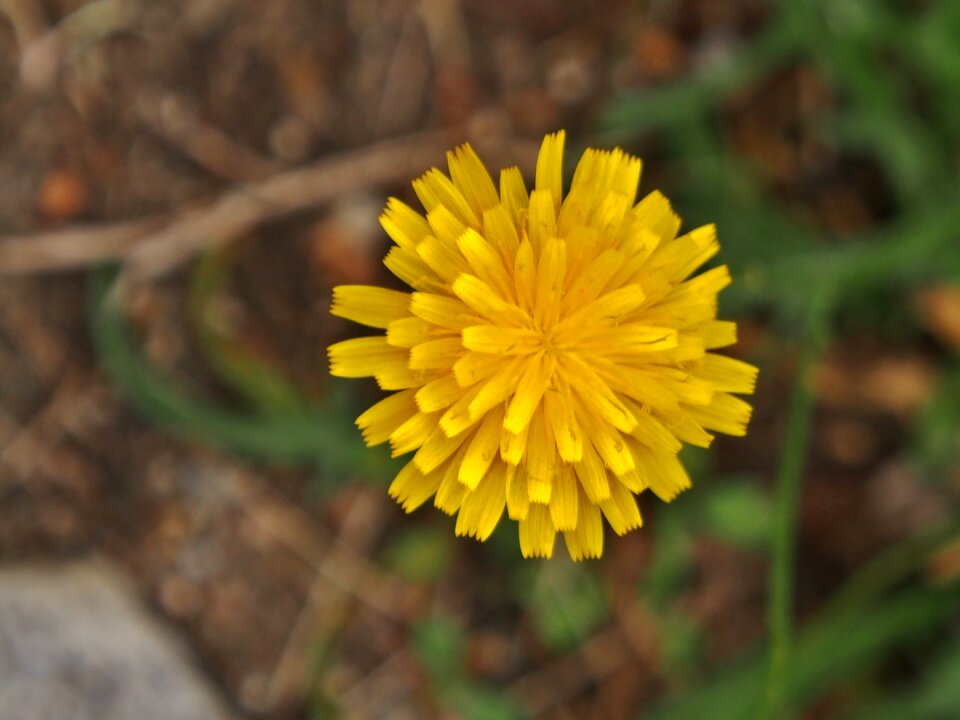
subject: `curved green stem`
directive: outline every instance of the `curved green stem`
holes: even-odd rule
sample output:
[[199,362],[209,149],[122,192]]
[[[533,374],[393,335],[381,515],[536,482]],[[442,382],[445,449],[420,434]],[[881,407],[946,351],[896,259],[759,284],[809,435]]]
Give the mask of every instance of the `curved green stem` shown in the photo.
[[784,699],[793,641],[793,580],[798,508],[814,403],[813,372],[826,344],[828,320],[834,297],[834,283],[825,281],[814,293],[810,300],[797,378],[791,397],[777,480],[777,498],[773,541],[773,565],[769,583],[768,622],[771,638],[769,673],[765,700],[761,713],[763,720],[780,720],[785,717]]

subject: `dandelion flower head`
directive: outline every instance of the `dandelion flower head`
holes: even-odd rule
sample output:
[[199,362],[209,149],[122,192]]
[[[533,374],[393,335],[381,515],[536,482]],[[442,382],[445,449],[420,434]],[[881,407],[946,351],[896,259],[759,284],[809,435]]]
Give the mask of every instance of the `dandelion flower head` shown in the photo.
[[394,243],[384,262],[413,292],[355,285],[335,287],[331,313],[386,332],[330,346],[331,374],[342,377],[372,377],[388,395],[356,419],[367,445],[389,442],[394,456],[414,453],[388,490],[408,513],[428,501],[456,518],[455,534],[487,539],[505,514],[519,525],[519,546],[524,557],[550,557],[559,531],[573,560],[601,556],[604,542],[604,520],[619,535],[642,525],[635,496],[647,489],[668,503],[691,484],[677,454],[683,443],[708,447],[715,432],[743,436],[752,408],[732,393],[752,393],[758,371],[752,365],[712,352],[736,341],[736,324],[716,319],[718,292],[731,281],[725,265],[692,275],[720,249],[712,224],[678,235],[680,220],[664,196],[655,191],[635,203],[642,162],[622,151],[586,150],[579,162],[565,197],[562,173],[564,132],[546,136],[537,159],[534,189],[528,192],[519,168],[502,169],[497,186],[469,144],[448,153],[449,176],[434,168],[412,183],[425,214],[391,198],[380,221]]

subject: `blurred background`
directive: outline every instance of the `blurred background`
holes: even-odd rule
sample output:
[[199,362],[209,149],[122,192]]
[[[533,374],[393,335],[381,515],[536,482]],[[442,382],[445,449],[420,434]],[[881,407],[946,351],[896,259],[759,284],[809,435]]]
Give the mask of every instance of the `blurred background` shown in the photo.
[[[778,718],[955,720],[960,714],[960,4],[946,0],[610,0],[165,0],[1,0],[0,24],[0,718],[555,718],[753,719],[765,695],[770,538],[789,527],[790,501],[777,510],[777,478],[800,474],[794,600],[796,629]],[[741,323],[736,354],[762,367],[750,433],[683,456],[695,486],[669,506],[642,497],[643,530],[608,540],[602,561],[521,561],[514,524],[507,521],[485,545],[453,537],[453,520],[429,508],[406,518],[385,492],[396,466],[383,448],[363,450],[352,419],[379,395],[372,383],[331,381],[324,347],[359,331],[327,314],[333,284],[390,282],[380,262],[388,243],[376,220],[389,194],[415,204],[409,181],[468,139],[492,169],[517,163],[529,179],[542,134],[566,127],[571,165],[583,147],[619,145],[645,159],[641,193],[662,189],[690,227],[715,221],[734,279],[720,313]]]

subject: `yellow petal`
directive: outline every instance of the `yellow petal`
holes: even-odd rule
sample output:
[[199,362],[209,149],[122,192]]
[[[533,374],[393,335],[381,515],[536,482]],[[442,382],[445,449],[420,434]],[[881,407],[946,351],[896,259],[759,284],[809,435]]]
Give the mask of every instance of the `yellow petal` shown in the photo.
[[361,430],[365,443],[370,447],[387,441],[392,433],[405,422],[418,412],[414,397],[415,390],[409,389],[388,396],[371,407],[357,418],[356,423]]
[[430,226],[432,236],[446,246],[452,248],[456,243],[458,238],[467,230],[467,226],[446,206],[440,205],[432,209],[427,215],[427,221]]
[[681,441],[693,445],[700,447],[707,448],[711,446],[714,436],[704,430],[702,426],[694,420],[685,412],[681,412],[665,417],[665,421],[673,434]]
[[512,222],[516,224],[521,211],[526,211],[528,204],[528,195],[521,171],[516,166],[500,170],[500,192],[501,204],[507,212]]
[[464,348],[460,338],[454,336],[425,342],[410,349],[408,365],[413,370],[429,370],[436,369],[449,370],[464,353]]
[[506,497],[508,517],[513,520],[522,520],[527,516],[529,509],[529,500],[527,486],[527,475],[525,467],[508,464],[506,472]]
[[699,325],[694,331],[702,340],[706,349],[714,349],[731,345],[736,343],[737,339],[736,323],[729,321],[721,321],[715,320]]
[[408,348],[436,338],[437,328],[418,317],[405,317],[391,322],[387,329],[387,343],[395,347]]
[[412,512],[436,493],[443,473],[436,472],[425,475],[410,461],[397,475],[392,482],[388,490],[389,495],[398,501],[406,512]]
[[510,301],[509,305],[515,309],[513,280],[506,268],[499,250],[492,245],[478,233],[471,229],[460,236],[457,245],[476,277],[498,293],[499,298]]
[[502,417],[502,411],[492,411],[485,416],[470,443],[459,470],[458,479],[470,489],[476,489],[498,454]]
[[534,295],[536,279],[536,268],[533,248],[529,240],[524,238],[521,242],[516,255],[514,263],[515,295],[521,308],[528,313],[532,311],[534,304]]
[[442,466],[466,441],[464,434],[451,438],[447,437],[440,426],[435,426],[426,440],[413,457],[413,461],[422,472],[428,473]]
[[629,434],[642,445],[653,450],[662,452],[677,453],[681,448],[681,444],[670,430],[647,410],[624,397],[623,402],[637,420],[637,425]]
[[421,240],[429,234],[429,226],[424,217],[396,198],[391,197],[388,201],[386,210],[380,217],[381,225],[398,246],[412,253]]
[[457,518],[455,531],[457,536],[472,536],[482,541],[487,539],[492,533],[502,516],[506,500],[505,466],[497,461],[475,489],[468,493],[463,500]]
[[550,424],[559,455],[566,462],[578,462],[582,459],[583,451],[583,438],[579,423],[573,411],[572,401],[569,395],[569,388],[558,391],[548,390],[544,396],[544,404],[545,414]]
[[476,277],[466,274],[461,274],[454,283],[452,288],[454,293],[476,312],[488,320],[500,325],[507,326],[524,327],[530,323],[530,317],[514,303],[505,301],[493,291],[489,285]]
[[562,301],[565,314],[578,309],[597,299],[609,280],[623,264],[626,259],[624,255],[614,249],[608,249],[592,260],[576,278],[568,291],[564,296]]
[[603,550],[603,529],[600,508],[588,502],[581,489],[580,493],[579,506],[579,516],[575,529],[564,531],[564,537],[570,557],[575,561],[590,558],[598,558],[602,556]]
[[673,211],[667,198],[658,191],[653,191],[642,199],[634,208],[633,214],[637,223],[648,228],[660,239],[661,243],[671,240],[675,237],[680,225],[680,219]]
[[383,390],[400,390],[418,387],[432,380],[436,373],[422,370],[413,370],[409,368],[407,358],[395,358],[389,362],[384,362],[379,368],[374,377],[379,387]]
[[550,502],[553,490],[553,481],[552,477],[540,478],[528,474],[527,481],[527,490],[530,503],[548,506]]
[[406,453],[421,446],[428,438],[436,425],[438,415],[434,413],[416,413],[389,435],[393,458]]
[[548,190],[553,200],[555,212],[560,210],[562,199],[562,173],[565,132],[561,130],[545,137],[541,146],[537,161],[535,183],[536,190]]
[[561,307],[561,299],[566,271],[566,244],[562,239],[550,238],[543,244],[539,260],[535,296],[535,306],[534,317],[538,327],[552,327],[557,321]]
[[486,413],[502,403],[513,393],[517,374],[524,361],[523,357],[517,357],[509,362],[500,362],[498,372],[486,381],[479,392],[469,405],[469,411],[472,417],[477,417]]
[[517,389],[508,407],[503,427],[511,433],[517,434],[525,429],[531,418],[552,378],[556,365],[556,361],[552,355],[545,355],[542,351],[531,357],[517,383]]
[[497,192],[486,168],[473,149],[469,144],[465,144],[453,151],[447,153],[448,165],[451,177],[454,183],[478,215],[482,215],[483,211],[499,203]]
[[444,285],[443,281],[420,257],[415,250],[408,250],[404,248],[394,247],[388,253],[383,262],[390,271],[408,285],[417,290],[436,292],[443,289]]
[[530,421],[525,462],[531,481],[538,480],[550,484],[557,470],[558,460],[556,447],[551,428],[545,416],[544,407],[541,403],[536,409]]
[[428,213],[432,211],[438,206],[442,206],[453,212],[464,224],[475,228],[479,227],[476,215],[462,194],[456,187],[450,179],[437,169],[433,168],[420,178],[413,181],[412,185],[415,192]]
[[384,366],[396,362],[404,356],[404,351],[390,346],[385,336],[355,338],[330,345],[328,351],[330,362],[330,373],[338,377],[355,378],[375,376]]
[[642,449],[637,452],[637,463],[650,489],[663,501],[670,502],[681,492],[691,486],[690,478],[675,453],[660,453]]
[[702,406],[691,406],[686,410],[690,416],[708,430],[713,430],[734,436],[743,436],[746,432],[746,427],[752,414],[752,409],[750,405],[741,399],[729,394],[720,392],[715,394],[710,405]]
[[629,433],[636,427],[637,421],[630,411],[609,387],[594,371],[589,364],[572,353],[568,353],[561,358],[560,364],[564,377],[574,392],[583,410],[577,410],[583,418],[587,416],[583,414],[589,412],[592,423],[585,420],[580,424],[587,430],[591,424],[601,423]]
[[499,249],[502,258],[506,261],[512,261],[519,247],[519,238],[514,220],[507,209],[502,205],[498,205],[485,211],[483,218],[485,237]]
[[436,379],[429,382],[416,391],[415,402],[420,411],[427,412],[432,412],[446,408],[453,404],[462,395],[462,389],[452,374],[445,373]]
[[529,424],[519,433],[515,434],[506,430],[502,431],[500,449],[502,459],[509,464],[518,465],[526,454],[526,447],[529,430]]
[[476,323],[478,319],[463,302],[458,299],[443,295],[430,293],[416,292],[411,295],[410,311],[416,316],[432,324],[458,331],[469,325]]
[[393,321],[409,316],[410,294],[376,287],[357,285],[343,285],[333,288],[333,301],[330,311],[333,315],[376,328],[387,328]]
[[549,558],[552,556],[556,532],[551,519],[549,509],[542,505],[530,505],[527,517],[519,521],[519,538],[522,556],[526,558],[535,557]]
[[585,422],[584,427],[589,438],[608,469],[616,475],[621,475],[634,469],[635,465],[633,456],[626,444],[624,438],[617,429],[605,423],[599,422]]
[[555,477],[554,486],[549,505],[552,521],[557,530],[573,530],[578,524],[578,494],[576,477],[571,466],[564,464]]
[[717,390],[728,392],[750,394],[754,392],[758,373],[758,369],[754,366],[736,359],[711,353],[704,355],[701,361],[693,366],[693,370],[698,378],[713,385]]
[[541,344],[539,333],[529,329],[485,324],[479,324],[464,329],[462,333],[462,343],[465,348],[481,353],[507,355],[526,355],[536,352]]
[[432,236],[427,236],[417,247],[417,253],[426,265],[439,277],[448,283],[454,281],[459,274],[469,271],[469,265],[457,246]]
[[462,444],[455,455],[444,467],[443,476],[441,480],[434,499],[434,506],[451,516],[458,511],[469,490],[466,486],[459,482],[457,477],[460,464],[467,448],[466,444]]
[[631,530],[642,526],[642,520],[634,497],[619,481],[610,483],[611,496],[600,504],[601,509],[611,527],[618,535],[622,535]]
[[556,217],[553,197],[549,191],[537,189],[531,194],[527,217],[528,237],[533,249],[534,256],[538,256],[548,239],[555,239],[557,235]]
[[454,364],[453,369],[454,376],[461,387],[467,387],[496,374],[503,366],[503,358],[497,355],[468,351]]
[[581,461],[574,464],[574,469],[582,487],[590,502],[596,504],[608,499],[610,495],[610,487],[606,469],[602,460],[591,442],[584,442],[583,447],[583,457]]
[[465,390],[458,400],[445,411],[439,421],[441,427],[449,437],[453,437],[473,426],[479,421],[480,417],[473,417],[469,411],[469,406],[480,390],[480,386],[478,385]]

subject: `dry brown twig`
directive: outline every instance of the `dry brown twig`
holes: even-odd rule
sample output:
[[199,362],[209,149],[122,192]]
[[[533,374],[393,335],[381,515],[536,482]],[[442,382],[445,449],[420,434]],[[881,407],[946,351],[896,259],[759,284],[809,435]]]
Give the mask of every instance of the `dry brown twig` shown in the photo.
[[18,275],[64,271],[87,267],[102,262],[121,259],[127,255],[138,240],[162,227],[164,219],[157,217],[86,227],[73,227],[68,229],[16,236],[0,237],[0,275]]
[[185,102],[172,93],[160,91],[143,91],[137,98],[135,105],[138,114],[147,127],[214,175],[235,182],[263,181],[283,170],[282,165],[262,157],[252,150],[234,140],[218,129],[201,121]]
[[155,279],[168,273],[204,249],[224,244],[266,221],[300,210],[329,203],[341,195],[371,186],[395,181],[421,171],[435,161],[449,143],[445,132],[431,132],[420,135],[385,141],[366,148],[325,159],[312,166],[279,174],[259,183],[246,184],[228,192],[209,207],[187,213],[164,228],[143,238],[128,256],[121,280],[125,283],[135,283]]
[[38,39],[46,32],[48,26],[43,6],[38,0],[0,0],[0,12],[8,18],[12,27],[21,51]]
[[[322,571],[318,570],[297,618],[289,630],[284,648],[275,666],[265,690],[262,706],[263,711],[275,712],[282,708],[289,707],[302,700],[309,681],[308,669],[311,649],[320,638],[334,634],[347,615],[355,599],[348,593],[334,591],[328,578]],[[382,514],[383,498],[359,494],[350,508],[326,555],[313,563],[319,566],[339,548],[345,548],[361,557],[369,557],[382,525],[377,516]]]
[[[104,261],[125,260],[123,283],[130,284],[161,278],[207,248],[227,243],[262,223],[298,211],[327,204],[340,196],[373,186],[401,182],[438,163],[446,149],[463,137],[463,131],[439,130],[384,141],[371,146],[325,158],[310,166],[280,173],[260,182],[244,184],[226,193],[207,207],[185,212],[167,221],[155,217],[130,222],[0,238],[0,275],[38,273],[84,268]],[[492,149],[495,157],[509,154],[525,162],[536,152],[529,143],[499,140]]]

